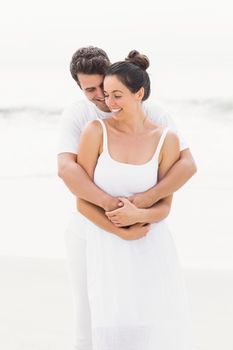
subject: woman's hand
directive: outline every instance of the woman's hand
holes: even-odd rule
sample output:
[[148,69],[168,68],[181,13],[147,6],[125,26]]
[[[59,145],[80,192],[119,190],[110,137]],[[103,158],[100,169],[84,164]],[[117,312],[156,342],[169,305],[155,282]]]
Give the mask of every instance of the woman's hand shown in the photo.
[[148,233],[150,229],[150,224],[137,223],[127,228],[121,229],[121,233],[117,235],[121,238],[125,240],[137,240],[142,238],[146,236]]
[[105,212],[105,213],[108,218],[115,226],[119,227],[123,227],[132,225],[136,223],[140,222],[140,214],[141,210],[139,209],[132,203],[126,198],[119,198],[119,199],[123,204],[124,205],[120,208],[112,211],[109,211]]

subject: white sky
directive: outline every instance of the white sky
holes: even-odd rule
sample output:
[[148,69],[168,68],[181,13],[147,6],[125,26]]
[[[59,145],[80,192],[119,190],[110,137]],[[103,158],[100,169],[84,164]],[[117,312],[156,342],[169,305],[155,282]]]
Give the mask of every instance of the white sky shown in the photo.
[[69,73],[69,63],[71,56],[76,49],[82,46],[93,45],[101,47],[107,51],[112,61],[123,59],[131,49],[138,49],[149,56],[151,63],[149,70],[152,81],[153,95],[160,97],[228,97],[232,96],[233,76],[233,6],[230,1],[198,0],[194,1],[184,0],[169,1],[165,0],[159,2],[146,0],[141,2],[120,0],[114,2],[108,1],[93,1],[51,0],[36,2],[25,0],[19,2],[10,0],[2,6],[0,17],[0,47],[1,51],[0,80],[0,90],[1,100],[0,105],[35,104],[63,105],[79,93]]

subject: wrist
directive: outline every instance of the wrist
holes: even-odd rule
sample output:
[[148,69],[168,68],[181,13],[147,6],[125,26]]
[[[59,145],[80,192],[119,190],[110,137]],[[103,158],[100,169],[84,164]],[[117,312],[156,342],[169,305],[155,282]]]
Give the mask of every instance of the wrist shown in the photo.
[[150,188],[148,195],[149,199],[149,203],[148,208],[152,206],[154,204],[159,201],[160,197],[159,199],[159,195],[158,191],[157,186],[154,186],[151,190]]
[[105,193],[100,199],[99,207],[100,206],[101,207],[106,211],[110,211],[112,207],[113,197],[112,197],[109,195]]
[[137,222],[139,223],[143,223],[147,222],[147,209],[145,209],[141,208],[143,209],[138,209]]

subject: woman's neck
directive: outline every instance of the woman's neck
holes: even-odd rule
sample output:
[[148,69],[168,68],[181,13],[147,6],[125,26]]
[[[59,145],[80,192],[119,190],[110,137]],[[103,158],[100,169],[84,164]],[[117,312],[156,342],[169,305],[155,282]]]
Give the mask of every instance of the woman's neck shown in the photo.
[[142,110],[138,110],[133,113],[123,115],[122,118],[116,119],[118,118],[113,118],[114,120],[114,125],[117,129],[121,131],[130,134],[134,134],[141,133],[146,130],[145,129],[145,123],[147,119],[147,117]]

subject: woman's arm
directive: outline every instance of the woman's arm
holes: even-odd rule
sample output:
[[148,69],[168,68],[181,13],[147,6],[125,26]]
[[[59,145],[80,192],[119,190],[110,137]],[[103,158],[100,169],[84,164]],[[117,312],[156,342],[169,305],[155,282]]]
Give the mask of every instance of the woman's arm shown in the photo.
[[[149,208],[145,209],[138,208],[132,203],[128,199],[120,198],[124,204],[122,208],[111,211],[106,213],[108,217],[115,225],[120,227],[132,224],[136,222],[147,223],[151,223],[159,221],[167,217],[170,211],[172,200],[172,194],[161,200],[156,204]],[[160,155],[160,160],[158,173],[158,177],[159,181],[164,178],[169,170],[177,160],[179,157],[179,140],[176,134],[172,132],[168,132],[163,145]]]
[[[83,132],[81,137],[77,160],[80,166],[83,168],[93,182],[93,180],[95,167],[102,147],[102,127],[98,121],[94,120],[87,124]],[[79,212],[96,225],[101,228],[111,233],[115,234],[124,239],[131,240],[140,238],[146,235],[149,231],[149,225],[142,225],[138,224],[131,227],[127,229],[119,228],[113,225],[106,217],[103,209],[89,202],[82,199],[77,198],[77,208]]]
[[116,209],[112,211],[106,212],[104,213],[108,218],[115,226],[119,227],[123,227],[127,226],[132,225],[139,222],[143,223],[148,222],[149,219],[146,214],[149,209],[152,210],[153,208],[153,222],[157,222],[166,218],[170,211],[170,206],[165,199],[160,201],[150,208],[144,209],[138,208],[133,204],[126,198],[119,198],[123,204],[122,208]]

